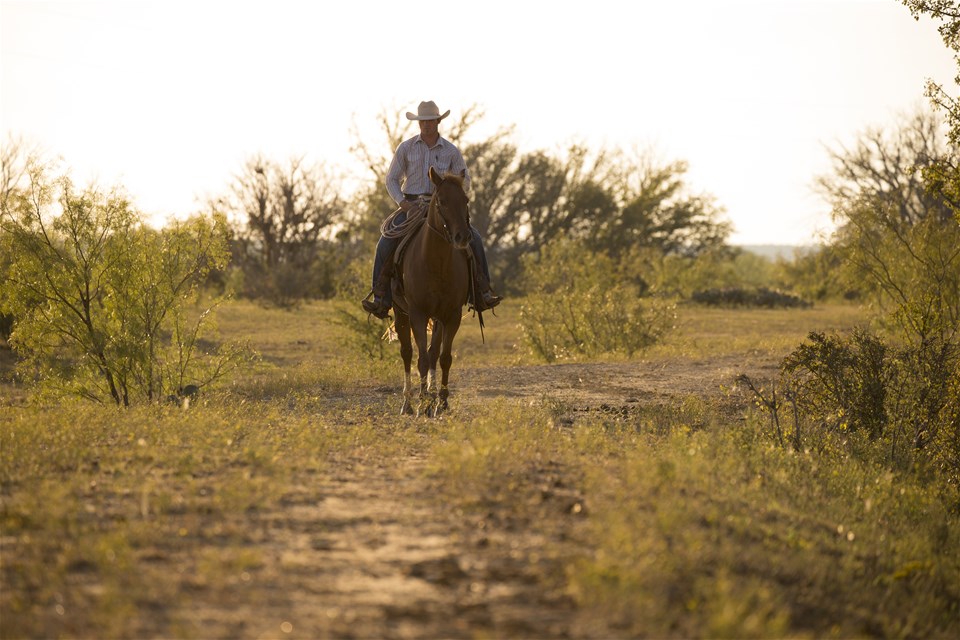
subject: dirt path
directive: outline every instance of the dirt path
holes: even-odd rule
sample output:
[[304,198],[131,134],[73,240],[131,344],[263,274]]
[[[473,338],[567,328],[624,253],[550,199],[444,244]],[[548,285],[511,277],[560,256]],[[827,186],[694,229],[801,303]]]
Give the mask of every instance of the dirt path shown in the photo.
[[[432,487],[424,474],[424,460],[413,456],[395,466],[375,466],[341,461],[333,475],[319,482],[306,477],[273,508],[257,515],[248,523],[250,547],[256,547],[262,561],[240,575],[228,589],[215,593],[207,591],[200,575],[183,579],[195,595],[178,615],[190,629],[201,631],[203,637],[294,638],[451,638],[483,636],[552,638],[568,636],[574,607],[568,598],[549,585],[560,565],[557,558],[542,557],[538,550],[546,543],[543,530],[502,522],[493,514],[465,516],[452,509],[437,509]],[[163,559],[172,566],[188,560],[175,555]],[[163,632],[147,627],[145,636]]]
[[[269,603],[270,618],[236,618],[227,598],[213,599],[218,609],[201,597],[189,617],[196,626],[221,637],[454,638],[479,636],[557,638],[592,634],[579,627],[574,604],[562,591],[563,562],[583,550],[575,541],[581,521],[569,508],[570,496],[558,491],[542,520],[517,522],[503,517],[493,505],[489,512],[467,514],[439,506],[422,457],[412,457],[387,466],[347,460],[331,461],[332,475],[321,480],[302,476],[275,509],[257,516],[264,567],[256,572],[255,601]],[[526,401],[559,400],[578,411],[666,402],[692,394],[721,396],[721,385],[731,385],[740,360],[733,358],[672,364],[630,363],[481,368],[459,371],[458,384],[468,404],[499,396]],[[753,375],[773,372],[774,363],[755,365]]]
[[[519,517],[495,505],[467,513],[438,501],[439,491],[423,457],[414,456],[384,463],[361,459],[331,459],[323,474],[295,470],[289,490],[268,508],[230,517],[229,549],[247,549],[253,560],[220,559],[212,564],[230,577],[207,580],[209,558],[196,557],[197,548],[214,555],[220,546],[215,529],[190,535],[203,536],[192,545],[173,540],[139,558],[144,580],[168,581],[175,575],[177,603],[165,602],[162,596],[139,605],[137,635],[155,637],[177,632],[187,636],[219,638],[345,638],[588,637],[596,635],[578,618],[575,604],[563,589],[565,563],[585,549],[577,542],[586,519],[570,506],[579,499],[564,469],[547,469],[537,481],[551,488],[529,516]],[[692,394],[724,399],[723,387],[731,385],[746,358],[727,356],[697,361],[602,363],[466,368],[455,372],[452,388],[463,407],[502,398],[519,402],[557,402],[570,409],[572,422],[581,411],[626,410],[681,401]],[[772,377],[777,363],[750,356],[751,375]],[[381,388],[385,402],[399,402],[399,388]]]
[[533,400],[547,398],[594,408],[603,406],[614,407],[638,403],[664,403],[691,395],[715,397],[722,395],[722,389],[731,387],[737,375],[744,373],[760,378],[771,378],[776,375],[777,361],[771,358],[765,359],[750,355],[749,366],[745,364],[747,356],[730,355],[711,359],[658,362],[587,363],[469,369],[458,373],[459,387],[467,394],[475,393],[482,398],[513,397]]

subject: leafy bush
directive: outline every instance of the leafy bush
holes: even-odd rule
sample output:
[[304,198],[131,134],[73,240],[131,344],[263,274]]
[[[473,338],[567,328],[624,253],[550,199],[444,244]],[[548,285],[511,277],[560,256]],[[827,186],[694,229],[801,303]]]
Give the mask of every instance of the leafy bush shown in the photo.
[[806,412],[821,417],[833,416],[835,429],[856,431],[864,430],[872,440],[881,437],[888,423],[886,401],[889,382],[888,350],[882,340],[862,329],[856,329],[849,340],[816,332],[809,334],[809,343],[802,344],[782,362],[783,371],[794,378],[797,396]]
[[655,344],[668,329],[673,317],[673,306],[662,301],[640,295],[640,287],[619,271],[613,260],[604,254],[591,252],[576,242],[561,240],[546,245],[538,255],[529,257],[524,261],[524,289],[529,293],[521,309],[521,328],[526,342],[535,355],[549,362],[560,359],[611,353],[633,354]]
[[202,386],[222,377],[249,353],[238,344],[205,349],[204,335],[211,329],[212,309],[192,311],[205,276],[213,267],[222,267],[227,256],[222,219],[196,218],[156,231],[144,226],[138,213],[120,193],[103,193],[93,188],[78,193],[66,176],[52,183],[41,166],[31,167],[29,190],[14,190],[4,204],[0,224],[3,245],[11,257],[0,292],[0,310],[17,318],[10,340],[44,388],[59,393],[71,393],[92,400],[123,405],[161,400],[189,384]]
[[4,342],[8,341],[11,335],[14,323],[14,319],[12,315],[3,313],[0,313],[0,337]]
[[935,218],[928,218],[908,226],[898,219],[896,209],[881,203],[858,203],[847,212],[852,240],[846,240],[840,250],[849,270],[848,277],[857,282],[870,294],[884,322],[891,331],[913,345],[925,344],[931,340],[956,341],[960,334],[960,226],[951,220],[944,223]]
[[396,348],[392,348],[384,338],[391,326],[390,320],[379,321],[361,309],[360,302],[371,290],[370,277],[371,260],[365,257],[353,261],[343,270],[337,292],[337,304],[334,310],[333,323],[347,330],[347,343],[351,346],[353,351],[364,354],[368,359],[383,360],[396,353]]
[[837,249],[828,245],[819,247],[803,252],[796,253],[791,260],[780,258],[775,263],[775,279],[781,287],[797,293],[801,298],[814,301],[839,300],[851,300],[859,297],[862,284],[854,281],[845,282],[843,276],[843,264],[842,257]]
[[[842,260],[843,272],[851,287],[873,303],[879,325],[886,331],[881,337],[859,330],[848,338],[814,333],[784,361],[781,394],[793,405],[796,439],[799,445],[801,420],[807,420],[822,432],[844,435],[842,442],[850,447],[881,456],[887,464],[903,468],[924,469],[931,465],[954,483],[960,482],[960,326],[960,225],[956,224],[948,186],[923,169],[955,157],[957,139],[951,139],[949,150],[942,147],[938,119],[921,113],[892,134],[871,130],[862,135],[854,149],[833,153],[834,172],[819,181],[832,206],[838,225],[830,251],[830,260]],[[782,404],[764,399],[775,415]]]
[[646,261],[643,271],[639,271],[650,284],[652,289],[671,295],[688,298],[695,292],[710,289],[771,287],[775,284],[773,263],[768,259],[750,252],[726,246],[695,255],[664,255],[653,252],[640,253]]
[[890,345],[879,336],[861,328],[848,337],[814,332],[781,363],[781,380],[770,390],[759,389],[748,379],[742,378],[754,392],[762,409],[769,411],[778,439],[782,445],[792,415],[794,449],[801,450],[813,446],[818,450],[839,445],[880,459],[886,465],[897,468],[932,468],[957,484],[960,480],[960,351],[953,342],[930,343],[922,347]]
[[691,298],[695,302],[712,306],[735,307],[790,308],[807,308],[812,305],[803,299],[788,293],[763,287],[752,289],[740,287],[728,287],[730,288],[712,289],[694,292]]

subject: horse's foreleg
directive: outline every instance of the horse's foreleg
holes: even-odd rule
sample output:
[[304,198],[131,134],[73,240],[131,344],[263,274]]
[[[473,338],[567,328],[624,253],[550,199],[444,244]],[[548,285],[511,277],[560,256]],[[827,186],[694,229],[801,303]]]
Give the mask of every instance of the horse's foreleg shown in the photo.
[[439,413],[448,409],[448,403],[449,391],[448,386],[450,369],[452,365],[452,346],[454,338],[459,328],[459,317],[457,321],[444,325],[441,350],[439,357],[439,362],[441,369],[441,382],[439,391],[438,402],[435,411],[435,415],[439,415]]
[[413,392],[411,377],[412,354],[413,350],[411,340],[409,317],[405,314],[397,313],[396,316],[395,326],[400,344],[400,351],[403,362],[404,368],[403,404],[401,410],[401,415],[410,415],[414,413],[412,407],[411,399]]
[[418,353],[418,371],[420,378],[420,405],[417,412],[418,415],[426,410],[429,411],[429,403],[427,391],[428,377],[430,362],[427,343],[426,326],[426,318],[421,318],[415,317],[411,319],[411,327],[416,344]]
[[405,370],[403,393],[403,403],[401,409],[401,415],[413,415],[414,413],[411,400],[413,396],[413,389],[411,379],[410,367],[408,365]]
[[429,358],[429,368],[427,382],[427,387],[428,391],[432,396],[436,396],[438,383],[437,376],[437,365],[438,359],[441,349],[441,344],[443,332],[443,325],[435,320],[434,322],[431,334],[430,347],[428,352]]

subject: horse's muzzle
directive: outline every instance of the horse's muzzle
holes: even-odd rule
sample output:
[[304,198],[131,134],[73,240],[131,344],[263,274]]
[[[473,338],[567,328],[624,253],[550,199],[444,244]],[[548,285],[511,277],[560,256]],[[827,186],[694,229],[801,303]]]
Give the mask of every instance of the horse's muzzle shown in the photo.
[[452,242],[456,248],[461,249],[466,249],[470,242],[471,238],[471,234],[462,232],[458,232],[453,235]]

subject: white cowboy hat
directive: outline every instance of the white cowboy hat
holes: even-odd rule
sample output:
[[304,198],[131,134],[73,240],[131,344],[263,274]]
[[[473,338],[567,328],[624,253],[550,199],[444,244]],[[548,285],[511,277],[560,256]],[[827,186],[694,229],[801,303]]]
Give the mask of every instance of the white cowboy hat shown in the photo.
[[432,101],[424,101],[419,104],[416,116],[410,112],[405,113],[408,120],[442,120],[450,114],[450,109],[441,115],[440,114],[438,106]]

